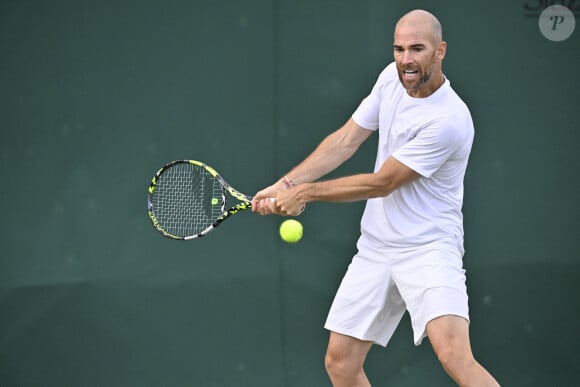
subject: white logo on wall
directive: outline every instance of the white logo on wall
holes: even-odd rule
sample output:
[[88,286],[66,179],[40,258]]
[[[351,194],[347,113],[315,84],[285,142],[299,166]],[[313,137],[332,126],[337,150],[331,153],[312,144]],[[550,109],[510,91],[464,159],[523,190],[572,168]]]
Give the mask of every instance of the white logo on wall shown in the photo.
[[552,41],[556,41],[557,42],[565,40],[571,36],[575,28],[575,19],[574,15],[570,9],[561,5],[553,5],[546,8],[540,15],[538,23],[539,24],[539,28],[544,37]]

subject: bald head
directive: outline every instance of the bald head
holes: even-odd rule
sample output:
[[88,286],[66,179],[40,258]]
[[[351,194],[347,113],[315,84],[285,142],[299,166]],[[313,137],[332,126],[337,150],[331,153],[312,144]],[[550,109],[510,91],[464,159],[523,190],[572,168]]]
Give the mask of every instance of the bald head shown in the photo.
[[441,25],[435,16],[425,10],[414,10],[404,15],[398,22],[395,29],[393,46],[394,52],[394,57],[397,67],[399,78],[403,86],[412,97],[425,97],[430,95],[442,85],[444,81],[442,70],[442,64],[446,51],[446,44],[442,39]]
[[425,35],[424,37],[430,39],[435,47],[435,45],[442,41],[442,28],[440,23],[434,15],[424,10],[413,10],[401,17],[395,27],[395,32],[402,27],[410,28]]

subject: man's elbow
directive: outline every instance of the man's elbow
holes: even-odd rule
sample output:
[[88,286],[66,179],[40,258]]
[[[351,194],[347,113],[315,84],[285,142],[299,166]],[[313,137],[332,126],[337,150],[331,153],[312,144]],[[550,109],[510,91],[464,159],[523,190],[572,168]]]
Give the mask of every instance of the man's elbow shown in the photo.
[[389,173],[385,174],[377,173],[374,174],[373,182],[373,189],[376,193],[376,197],[383,197],[387,196],[401,187],[421,176],[414,171],[409,169],[410,170],[405,171],[402,173],[393,174]]

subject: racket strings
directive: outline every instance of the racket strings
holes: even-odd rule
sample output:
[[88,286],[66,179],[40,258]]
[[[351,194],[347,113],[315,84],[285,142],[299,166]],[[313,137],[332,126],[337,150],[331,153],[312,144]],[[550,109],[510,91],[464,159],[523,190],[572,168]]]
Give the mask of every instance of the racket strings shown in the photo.
[[152,206],[156,218],[160,226],[171,234],[184,237],[198,234],[211,226],[218,217],[222,215],[225,204],[225,196],[219,182],[208,172],[204,168],[190,164],[177,164],[168,169],[159,177],[156,188],[152,197]]

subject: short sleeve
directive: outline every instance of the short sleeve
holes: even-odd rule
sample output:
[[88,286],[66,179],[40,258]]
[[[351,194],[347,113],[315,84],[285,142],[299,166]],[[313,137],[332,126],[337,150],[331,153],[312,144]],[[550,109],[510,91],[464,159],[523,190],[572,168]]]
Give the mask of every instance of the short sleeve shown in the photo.
[[396,74],[395,64],[393,63],[385,68],[378,78],[369,95],[365,98],[363,100],[352,116],[355,122],[360,126],[366,129],[375,130],[379,128],[379,117],[380,107],[385,87],[391,83]]
[[379,125],[379,109],[380,105],[379,100],[374,92],[374,88],[372,93],[363,100],[359,106],[355,111],[352,116],[353,120],[360,126],[366,129],[373,130],[378,129]]

